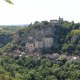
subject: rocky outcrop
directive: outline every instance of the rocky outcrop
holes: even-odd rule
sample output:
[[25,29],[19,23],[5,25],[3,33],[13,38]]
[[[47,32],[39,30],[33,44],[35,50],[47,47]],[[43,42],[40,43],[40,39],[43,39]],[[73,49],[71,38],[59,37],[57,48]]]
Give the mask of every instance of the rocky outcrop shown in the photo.
[[25,51],[26,53],[30,53],[34,51],[35,53],[36,50],[40,52],[42,52],[44,50],[49,50],[49,51],[54,48],[57,48],[59,44],[57,42],[55,35],[55,30],[56,32],[59,27],[60,27],[60,23],[59,20],[51,20],[50,22],[44,21],[40,22],[36,22],[31,26],[30,26],[26,29],[22,30],[18,32],[17,31],[17,35],[16,33],[14,40],[15,38],[15,42],[20,42],[25,41]]

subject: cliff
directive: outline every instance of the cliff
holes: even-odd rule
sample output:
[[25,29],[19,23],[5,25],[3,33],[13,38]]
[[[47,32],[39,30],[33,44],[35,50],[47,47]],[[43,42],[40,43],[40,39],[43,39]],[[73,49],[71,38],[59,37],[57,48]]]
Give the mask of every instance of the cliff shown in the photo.
[[37,53],[43,53],[41,54],[48,53],[58,53],[60,54],[65,53],[71,55],[75,54],[78,55],[79,55],[80,49],[80,23],[77,23],[65,21],[64,20],[60,18],[59,20],[50,20],[50,22],[46,21],[38,22],[37,20],[34,24],[30,24],[28,27],[18,31],[17,32],[14,37],[14,39],[13,48],[11,50],[15,51],[20,52],[20,51],[26,53],[24,54],[32,53],[30,54]]
[[38,52],[43,53],[43,52],[45,53],[48,52],[46,53],[51,52],[52,52],[53,47],[54,48],[56,49],[60,46],[59,45],[57,41],[57,37],[59,37],[55,35],[57,34],[54,32],[59,31],[60,25],[60,21],[58,20],[51,20],[50,22],[44,21],[40,22],[36,22],[31,26],[30,26],[26,29],[20,31],[16,33],[15,38],[15,42],[20,43],[24,41],[25,43],[25,51],[26,53],[30,53],[38,51]]

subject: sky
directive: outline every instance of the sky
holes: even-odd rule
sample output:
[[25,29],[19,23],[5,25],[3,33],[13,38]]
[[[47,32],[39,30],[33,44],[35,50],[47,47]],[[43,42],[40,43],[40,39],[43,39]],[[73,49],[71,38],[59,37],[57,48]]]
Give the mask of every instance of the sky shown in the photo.
[[65,20],[71,21],[80,22],[80,8],[79,10],[80,6],[80,0],[12,0],[14,4],[15,5],[11,5],[5,2],[3,1],[5,0],[0,0],[0,25],[6,25],[21,24],[30,24],[32,21],[32,23],[36,21],[42,21],[47,20],[47,21],[55,19],[58,19],[59,17],[59,16]]

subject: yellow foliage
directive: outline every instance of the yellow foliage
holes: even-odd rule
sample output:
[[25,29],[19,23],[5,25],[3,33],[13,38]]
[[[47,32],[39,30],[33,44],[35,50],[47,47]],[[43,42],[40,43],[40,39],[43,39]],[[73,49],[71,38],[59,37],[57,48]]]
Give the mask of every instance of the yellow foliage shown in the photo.
[[80,36],[80,30],[72,30],[71,33],[71,35],[75,35]]

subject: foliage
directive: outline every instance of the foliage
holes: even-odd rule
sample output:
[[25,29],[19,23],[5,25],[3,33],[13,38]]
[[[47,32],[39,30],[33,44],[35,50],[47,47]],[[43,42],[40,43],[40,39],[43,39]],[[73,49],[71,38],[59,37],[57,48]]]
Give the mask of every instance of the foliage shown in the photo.
[[9,3],[9,4],[13,4],[14,3],[10,0],[3,0],[5,1]]
[[80,30],[72,30],[71,33],[71,35],[75,35],[80,36]]
[[[12,42],[14,42],[13,39],[14,41],[14,36],[16,32],[23,29],[24,28],[26,27],[24,26],[20,27],[22,26],[0,26],[1,27],[0,32],[0,51],[3,52],[1,51],[6,51],[7,49],[7,51],[11,49],[15,48],[15,44],[14,47]],[[21,45],[24,45],[24,43],[21,43]]]
[[[79,68],[80,64],[80,61],[66,61],[65,64],[63,60],[57,61],[62,63],[62,65],[58,63],[53,63],[55,62],[46,58],[40,58],[40,59],[33,57],[30,56],[26,57],[19,57],[17,60],[14,56],[14,58],[9,56],[0,56],[0,80],[75,80],[80,79],[80,66]],[[3,64],[4,62],[4,66]]]

